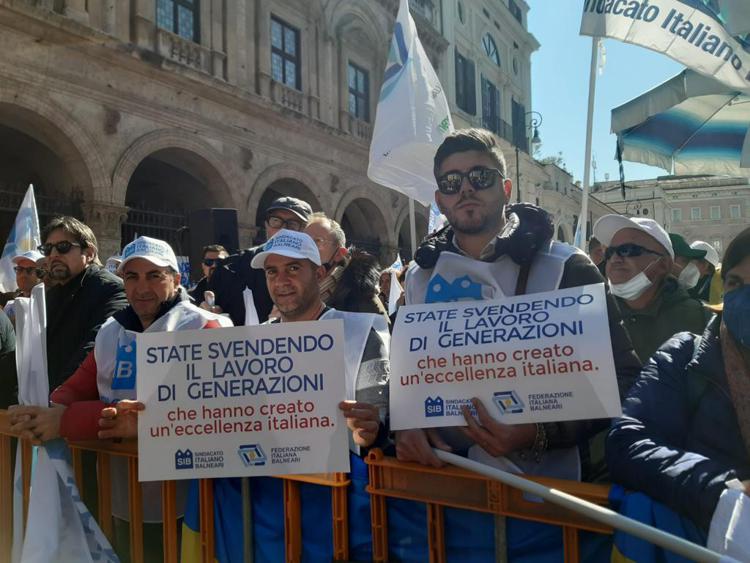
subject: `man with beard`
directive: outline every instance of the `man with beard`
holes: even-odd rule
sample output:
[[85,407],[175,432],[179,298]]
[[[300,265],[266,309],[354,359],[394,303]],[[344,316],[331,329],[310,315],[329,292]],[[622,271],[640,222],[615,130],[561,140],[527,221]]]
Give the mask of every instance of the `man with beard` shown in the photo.
[[[407,274],[406,287],[407,304],[447,302],[470,299],[491,299],[548,291],[604,282],[602,276],[587,256],[573,247],[552,240],[554,231],[550,216],[540,208],[529,204],[507,205],[512,189],[503,155],[493,134],[483,129],[457,130],[447,137],[437,151],[434,160],[434,172],[438,187],[434,199],[449,224],[422,243]],[[447,450],[461,451],[470,448],[469,455],[489,464],[499,457],[515,455],[532,461],[524,466],[524,471],[534,472],[533,464],[555,449],[570,451],[579,446],[582,474],[588,478],[600,477],[604,471],[602,454],[590,455],[589,438],[609,425],[607,420],[556,423],[505,425],[494,420],[479,400],[473,399],[478,419],[465,410],[466,428],[404,430],[396,433],[398,459],[436,466],[443,465],[432,450],[432,446]],[[640,366],[611,296],[607,295],[610,333],[620,392],[623,397],[638,374]],[[566,455],[565,465],[578,466],[577,454]]]
[[78,367],[93,348],[96,335],[102,323],[116,312],[128,306],[121,279],[102,268],[97,257],[97,242],[94,234],[88,226],[73,217],[64,216],[53,219],[42,231],[43,244],[38,249],[47,259],[47,276],[55,285],[46,293],[47,317],[47,355],[50,392],[64,382]]

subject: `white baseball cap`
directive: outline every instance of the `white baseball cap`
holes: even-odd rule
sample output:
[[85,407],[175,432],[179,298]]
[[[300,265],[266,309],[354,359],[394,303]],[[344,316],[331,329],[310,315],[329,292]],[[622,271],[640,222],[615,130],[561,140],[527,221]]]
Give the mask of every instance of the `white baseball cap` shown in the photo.
[[666,249],[671,258],[674,259],[674,250],[671,241],[667,232],[654,220],[640,217],[628,217],[617,214],[609,214],[600,218],[594,225],[593,230],[593,234],[600,242],[606,246],[611,246],[611,241],[618,232],[624,229],[634,229],[642,231],[650,236]]
[[692,249],[699,250],[704,250],[706,253],[704,259],[709,262],[715,267],[719,266],[720,259],[717,251],[714,246],[704,241],[696,241],[689,245]]
[[266,258],[271,254],[275,254],[291,258],[304,259],[309,260],[318,266],[322,265],[319,251],[317,246],[311,237],[306,233],[282,229],[264,244],[262,251],[255,255],[251,262],[251,266],[256,269],[263,269]]
[[36,263],[39,259],[44,258],[43,254],[36,250],[30,250],[18,254],[11,259],[14,264],[18,264],[20,260],[26,259]]
[[122,261],[121,257],[118,255],[113,255],[106,260],[105,267],[106,270],[112,273],[116,273]]
[[145,236],[141,236],[129,243],[123,250],[120,264],[118,269],[120,272],[130,260],[137,258],[142,258],[150,262],[159,267],[171,267],[175,272],[179,272],[179,268],[175,254],[170,245],[165,241]]

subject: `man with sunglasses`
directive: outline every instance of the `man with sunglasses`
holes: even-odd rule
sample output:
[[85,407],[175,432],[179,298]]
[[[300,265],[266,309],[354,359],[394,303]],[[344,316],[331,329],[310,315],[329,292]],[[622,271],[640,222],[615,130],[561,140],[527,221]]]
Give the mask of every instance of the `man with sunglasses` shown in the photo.
[[204,302],[204,294],[208,289],[208,284],[216,268],[220,261],[229,256],[229,254],[223,246],[218,244],[208,245],[203,248],[203,256],[201,265],[203,276],[189,293],[189,296],[198,303]]
[[[506,174],[505,160],[496,137],[489,131],[478,129],[458,130],[446,137],[434,156],[434,172],[438,187],[434,200],[449,224],[424,241],[415,255],[415,264],[409,268],[406,281],[406,304],[433,303],[475,299],[493,299],[604,282],[602,276],[587,256],[571,246],[553,241],[554,229],[550,216],[540,208],[529,204],[509,205],[512,185]],[[396,433],[397,455],[402,460],[437,466],[443,465],[430,448],[472,452],[484,462],[495,464],[499,457],[512,456],[514,463],[524,465],[534,473],[534,462],[526,463],[522,458],[537,460],[545,456],[548,449],[561,459],[560,467],[577,467],[581,463],[583,478],[601,477],[604,472],[603,453],[595,459],[589,453],[589,438],[609,425],[607,420],[535,424],[505,425],[494,420],[479,400],[474,400],[479,419],[464,411],[468,427],[401,431]],[[624,396],[640,370],[640,363],[622,326],[614,300],[608,295],[609,328],[620,393]],[[580,447],[580,459],[574,446]]]
[[677,333],[685,331],[702,334],[710,315],[698,300],[691,298],[672,275],[675,252],[670,235],[653,219],[610,214],[602,217],[595,223],[593,233],[605,246],[606,272],[612,294],[616,297],[624,323],[639,358],[645,363],[663,343]]
[[[262,270],[254,270],[250,265],[253,257],[262,250],[262,244],[228,257],[218,264],[208,283],[208,289],[214,292],[215,304],[211,305],[204,302],[200,306],[216,313],[228,313],[236,327],[244,325],[246,319],[245,288],[252,290],[253,302],[258,318],[261,323],[267,320],[273,306]],[[303,231],[313,210],[308,203],[293,197],[284,196],[276,199],[266,209],[264,222],[266,238],[270,239],[280,230]]]
[[101,325],[116,312],[127,306],[122,280],[104,269],[99,262],[96,237],[89,227],[75,218],[66,216],[53,219],[42,231],[43,244],[38,249],[46,258],[48,276],[55,285],[46,292],[47,322],[47,351],[50,392],[64,382],[78,367],[93,348],[96,335]]
[[39,276],[39,268],[37,264],[38,260],[44,256],[37,250],[32,250],[19,254],[12,259],[14,266],[17,288],[17,296],[24,297],[30,297],[32,288],[42,281]]

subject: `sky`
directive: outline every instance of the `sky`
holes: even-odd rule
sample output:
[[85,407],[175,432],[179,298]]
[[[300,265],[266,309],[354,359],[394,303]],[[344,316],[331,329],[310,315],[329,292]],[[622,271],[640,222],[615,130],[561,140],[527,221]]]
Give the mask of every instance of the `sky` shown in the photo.
[[[576,180],[583,180],[590,62],[592,41],[590,37],[579,35],[583,0],[527,0],[529,5],[528,28],[542,46],[532,56],[532,109],[542,114],[543,122],[539,129],[542,145],[535,157],[557,156],[561,153],[566,168]],[[612,39],[604,39],[606,63],[602,74],[597,74],[594,116],[592,153],[596,162],[596,181],[603,181],[608,173],[610,180],[619,180],[619,168],[615,157],[616,137],[610,133],[610,113],[612,109],[632,99],[671,78],[685,68],[665,55]],[[662,169],[625,161],[625,181],[652,178],[668,173]]]

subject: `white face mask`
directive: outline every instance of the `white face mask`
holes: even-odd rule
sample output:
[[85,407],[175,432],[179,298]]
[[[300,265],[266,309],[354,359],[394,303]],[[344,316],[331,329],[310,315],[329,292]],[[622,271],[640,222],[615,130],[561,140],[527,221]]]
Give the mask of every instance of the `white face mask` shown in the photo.
[[642,271],[628,281],[618,284],[610,283],[610,289],[612,294],[626,301],[631,301],[638,298],[649,288],[654,284],[645,273],[650,267],[662,258],[659,258],[652,262]]
[[678,282],[679,286],[685,289],[691,289],[697,284],[700,278],[700,272],[697,266],[694,262],[691,262],[683,268],[678,277]]
[[634,300],[641,296],[653,283],[646,275],[644,272],[641,272],[626,282],[619,284],[610,283],[610,289],[612,294],[625,300],[628,301]]

